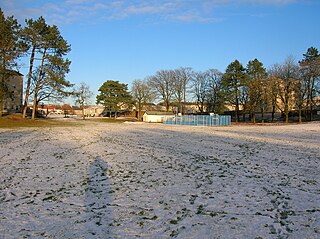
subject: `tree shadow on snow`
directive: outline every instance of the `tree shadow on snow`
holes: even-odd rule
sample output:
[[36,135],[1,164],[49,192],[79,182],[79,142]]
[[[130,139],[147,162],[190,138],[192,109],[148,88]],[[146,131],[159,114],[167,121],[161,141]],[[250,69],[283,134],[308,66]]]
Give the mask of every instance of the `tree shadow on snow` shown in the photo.
[[111,228],[112,218],[112,213],[110,207],[112,201],[111,196],[111,188],[108,181],[107,172],[108,167],[107,162],[97,156],[96,158],[90,165],[88,171],[88,178],[85,197],[86,217],[87,215],[86,225],[87,231],[89,235],[92,235],[92,238],[111,238],[112,236]]

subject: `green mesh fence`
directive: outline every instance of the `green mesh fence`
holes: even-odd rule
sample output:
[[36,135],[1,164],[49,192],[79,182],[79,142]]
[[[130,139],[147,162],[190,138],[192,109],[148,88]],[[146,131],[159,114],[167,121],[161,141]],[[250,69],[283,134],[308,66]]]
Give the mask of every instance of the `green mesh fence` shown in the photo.
[[163,123],[166,124],[183,125],[204,126],[226,126],[231,125],[231,116],[227,115],[216,115],[212,116],[206,115],[186,115],[184,116],[174,116],[166,117],[163,119]]

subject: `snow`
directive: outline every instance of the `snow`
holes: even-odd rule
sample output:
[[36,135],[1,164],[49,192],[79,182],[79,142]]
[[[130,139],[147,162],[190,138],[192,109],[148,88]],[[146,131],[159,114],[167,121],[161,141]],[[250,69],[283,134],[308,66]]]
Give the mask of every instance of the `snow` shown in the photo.
[[221,238],[320,238],[320,123],[295,125],[208,127],[182,126],[140,123],[120,124],[109,124],[89,121],[76,127],[35,128],[15,129],[0,129],[0,239],[20,238]]

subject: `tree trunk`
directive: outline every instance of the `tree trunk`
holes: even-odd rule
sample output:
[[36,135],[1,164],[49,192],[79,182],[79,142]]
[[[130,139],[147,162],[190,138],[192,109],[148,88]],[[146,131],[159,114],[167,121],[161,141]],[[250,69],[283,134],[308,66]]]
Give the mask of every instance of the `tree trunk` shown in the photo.
[[264,123],[264,108],[261,108],[261,119],[262,117],[261,123]]
[[275,117],[275,111],[276,107],[273,103],[272,110],[272,118],[271,122],[274,123]]
[[28,105],[28,104],[30,89],[32,75],[33,65],[35,53],[35,46],[33,46],[32,49],[31,55],[30,57],[29,70],[27,82],[25,95],[25,99],[23,109],[23,118],[27,117],[26,116]]
[[238,123],[238,112],[239,111],[235,110],[235,122]]
[[251,120],[251,122],[255,124],[256,122],[256,118],[255,113],[252,113]]
[[299,122],[301,125],[302,121],[302,111],[300,106],[299,111]]
[[236,123],[240,122],[239,121],[239,116],[240,118],[239,113],[239,103],[238,92],[238,88],[236,88],[235,93],[236,97],[235,101],[236,99],[235,110]]
[[289,87],[287,87],[287,89],[285,93],[284,108],[285,119],[285,123],[289,123]]
[[84,121],[85,119],[85,109],[83,104],[82,106],[82,115]]
[[36,87],[34,93],[34,99],[32,115],[32,120],[36,119],[35,118],[35,114],[37,110],[37,101],[38,93],[41,83],[43,76],[43,72],[44,64],[46,56],[46,50],[48,49],[44,49],[44,51],[42,57],[41,64],[39,72],[39,75],[36,83]]
[[166,112],[169,112],[170,104],[167,100],[165,103],[166,103]]
[[183,101],[183,107],[182,114],[184,115],[186,112],[186,104],[185,106],[186,102],[186,81],[184,81],[184,92],[183,95],[184,93],[183,98],[184,103]]
[[285,111],[285,123],[289,123],[289,115],[288,111]]
[[35,116],[37,115],[35,115],[37,111],[37,102],[38,90],[38,86],[37,84],[34,94],[34,99],[32,113],[32,120],[35,120]]
[[3,102],[0,98],[0,117],[2,117],[3,111]]
[[313,119],[313,104],[312,106],[313,102],[313,94],[312,90],[314,86],[314,81],[312,78],[310,84],[310,90],[309,88],[310,92],[309,98],[310,114],[310,121],[314,120]]
[[5,75],[3,74],[1,78],[0,87],[0,117],[2,117],[3,112],[3,108],[5,93],[5,88],[4,90],[5,86]]
[[141,103],[139,100],[138,105],[138,121],[141,121]]
[[238,123],[239,121],[239,106],[240,105],[236,104],[235,109],[235,122]]

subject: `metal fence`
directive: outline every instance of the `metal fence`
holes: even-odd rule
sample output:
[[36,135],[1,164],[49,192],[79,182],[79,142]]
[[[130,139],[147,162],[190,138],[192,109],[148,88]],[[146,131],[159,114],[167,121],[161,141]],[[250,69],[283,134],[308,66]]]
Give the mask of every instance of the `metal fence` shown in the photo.
[[216,115],[212,116],[206,115],[186,115],[184,116],[174,116],[166,117],[163,119],[163,123],[166,124],[184,125],[201,126],[226,126],[231,125],[231,116],[227,115]]

